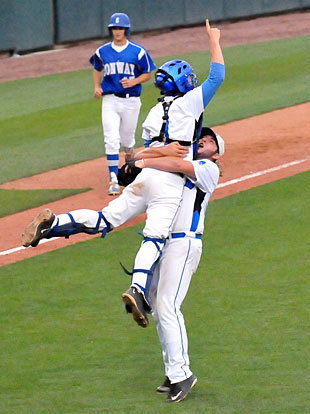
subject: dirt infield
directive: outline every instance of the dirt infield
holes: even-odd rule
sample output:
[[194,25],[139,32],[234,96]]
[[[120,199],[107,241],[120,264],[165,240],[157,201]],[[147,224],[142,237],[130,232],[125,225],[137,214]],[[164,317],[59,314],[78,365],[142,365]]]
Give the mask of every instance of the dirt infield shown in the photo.
[[[300,105],[280,110],[224,125],[214,128],[225,138],[226,152],[222,162],[224,174],[220,181],[220,185],[214,194],[213,199],[218,198],[300,172],[310,169],[310,103]],[[89,208],[99,210],[111,199],[106,195],[108,183],[105,166],[105,159],[101,158],[4,184],[0,188],[30,189],[49,188],[72,188],[72,183],[78,183],[77,187],[91,187],[92,191],[49,204],[56,214],[78,208]],[[260,18],[249,21],[218,25],[222,30],[223,46],[268,40],[283,37],[310,34],[309,18],[310,12]],[[48,53],[31,55],[19,58],[18,70],[9,69],[15,59],[0,59],[0,81],[4,81],[88,67],[87,58],[100,43],[90,42],[76,47]],[[204,28],[183,29],[150,37],[134,37],[134,39],[146,46],[154,57],[163,55],[160,45],[165,44],[165,51],[167,55],[172,53],[169,47],[173,47],[173,53],[205,49]],[[25,226],[43,206],[0,219],[1,235],[0,252],[20,247],[20,235]],[[4,265],[71,244],[94,237],[86,235],[77,235],[68,240],[57,239],[34,248],[22,249],[12,253],[0,256],[0,265]],[[250,177],[234,183],[222,184],[258,172],[263,172],[261,175]],[[145,216],[141,216],[128,224],[133,224],[142,220]],[[280,167],[271,171],[265,171],[275,167]],[[50,184],[57,183],[57,187]],[[71,55],[72,61],[68,64]],[[44,60],[44,66],[40,64]]]

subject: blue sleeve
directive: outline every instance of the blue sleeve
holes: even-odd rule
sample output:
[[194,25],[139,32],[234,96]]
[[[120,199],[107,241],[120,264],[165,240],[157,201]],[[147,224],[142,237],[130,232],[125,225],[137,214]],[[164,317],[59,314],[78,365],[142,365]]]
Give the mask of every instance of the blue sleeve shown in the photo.
[[89,61],[97,71],[102,71],[103,68],[102,63],[102,62],[99,57],[95,54],[93,55],[92,55],[90,59],[89,60]]
[[142,73],[148,73],[156,69],[156,67],[151,57],[145,49],[144,50],[145,53],[144,53],[140,61],[139,62],[139,66]]
[[203,82],[202,87],[203,95],[203,99],[204,109],[207,106],[224,80],[225,78],[225,66],[219,63],[211,62],[210,72],[208,78]]
[[152,140],[149,140],[145,139],[144,146],[146,148],[148,148],[152,142]]

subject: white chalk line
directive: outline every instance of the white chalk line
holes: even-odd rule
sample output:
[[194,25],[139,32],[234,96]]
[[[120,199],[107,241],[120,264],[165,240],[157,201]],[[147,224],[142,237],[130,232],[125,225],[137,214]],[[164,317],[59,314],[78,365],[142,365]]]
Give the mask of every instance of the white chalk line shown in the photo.
[[[304,162],[309,161],[310,157],[304,159],[298,160],[284,164],[283,164],[279,166],[268,169],[267,169],[254,173],[235,179],[222,183],[217,186],[217,189],[221,188],[238,183],[244,181],[263,175],[283,169],[288,168],[292,166],[300,164]],[[0,256],[7,255],[14,253],[18,251],[26,249],[25,247],[21,246],[14,248],[4,251],[0,252]],[[47,239],[43,239],[40,243],[41,244],[53,241],[58,239],[58,237],[54,237],[56,238]]]
[[[4,251],[0,252],[0,256],[5,255],[11,254],[21,250],[27,249],[27,248],[23,246],[19,246],[19,247],[14,248]],[[51,241],[59,239],[59,237],[53,237],[55,238],[47,239],[42,239],[40,242],[40,244],[46,243]]]
[[279,166],[264,170],[254,173],[235,179],[222,183],[217,186],[217,189],[221,188],[237,183],[253,178],[269,173],[277,171],[286,168],[305,162],[310,160],[309,156],[307,158],[300,160],[298,160],[284,164],[283,164]]

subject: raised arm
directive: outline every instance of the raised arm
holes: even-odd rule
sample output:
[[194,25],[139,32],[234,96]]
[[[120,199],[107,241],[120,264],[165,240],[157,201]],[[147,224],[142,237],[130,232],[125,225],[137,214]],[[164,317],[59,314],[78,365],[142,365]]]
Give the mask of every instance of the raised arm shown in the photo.
[[208,19],[206,19],[206,29],[210,44],[211,60],[211,62],[219,63],[223,65],[224,65],[224,59],[220,45],[220,30],[217,28],[212,28],[211,29],[210,24]]
[[208,78],[202,83],[203,103],[205,108],[209,103],[221,85],[225,78],[225,71],[224,60],[220,44],[220,30],[216,28],[211,28],[208,19],[206,19],[206,31],[210,42],[211,62],[210,72]]

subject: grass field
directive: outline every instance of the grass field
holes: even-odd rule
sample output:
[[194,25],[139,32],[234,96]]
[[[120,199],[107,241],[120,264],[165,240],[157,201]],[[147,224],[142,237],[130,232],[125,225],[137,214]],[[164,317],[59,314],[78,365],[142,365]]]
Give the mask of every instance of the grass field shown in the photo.
[[8,190],[0,189],[0,218],[22,211],[29,209],[35,206],[39,206],[48,203],[67,197],[84,192],[89,190],[89,188],[84,189],[67,189],[45,190]]
[[163,396],[153,391],[163,378],[160,350],[153,321],[148,329],[142,330],[125,314],[120,295],[128,287],[128,277],[122,274],[118,260],[130,267],[141,240],[137,234],[141,225],[110,234],[105,240],[98,238],[0,268],[1,309],[0,410],[2,414],[34,414],[127,413],[272,414],[306,414],[309,410],[310,365],[308,356],[309,338],[309,252],[308,245],[310,221],[309,201],[310,193],[310,172],[295,176],[211,202],[208,208],[203,258],[183,307],[188,327],[192,368],[199,379],[197,386],[181,405],[165,404]]
[[[0,84],[0,129],[1,133],[0,148],[0,164],[1,168],[0,183],[82,161],[103,156],[104,150],[102,134],[100,101],[93,99],[93,92],[91,69],[87,70],[22,80]],[[225,82],[209,106],[205,116],[205,122],[211,126],[280,108],[308,101],[310,96],[309,53],[309,36],[226,48],[224,52],[227,70]],[[142,145],[141,134],[141,125],[150,107],[154,105],[159,95],[151,82],[144,85],[142,98],[143,102],[137,130],[137,146]],[[209,69],[210,54],[206,53],[193,53],[182,56],[193,65],[201,83],[205,79]],[[155,61],[158,65],[170,59],[166,57]]]
[[[160,348],[153,322],[147,330],[139,329],[124,311],[120,294],[128,287],[129,279],[120,271],[119,259],[130,268],[141,241],[137,234],[141,225],[110,234],[105,241],[98,238],[0,268],[1,313],[0,394],[0,414],[71,414],[122,413],[272,414],[305,414],[309,412],[310,365],[308,355],[309,310],[308,299],[310,294],[308,245],[310,220],[309,203],[309,172],[211,202],[207,214],[207,231],[204,237],[204,254],[183,308],[188,328],[192,369],[200,380],[186,401],[179,405],[166,405],[163,397],[153,391],[163,378]],[[91,70],[88,70],[0,84],[0,165],[2,182],[101,156],[103,149],[99,102],[92,98]],[[215,125],[307,101],[310,95],[309,60],[309,36],[224,49],[227,73],[225,82],[207,111],[205,123]],[[77,190],[0,191],[1,214],[5,215],[66,196]],[[199,53],[183,56],[194,66],[200,80],[204,79],[210,55]],[[144,86],[143,103],[139,124],[155,101],[154,86],[150,83]],[[164,57],[155,63],[160,64],[169,59]]]

